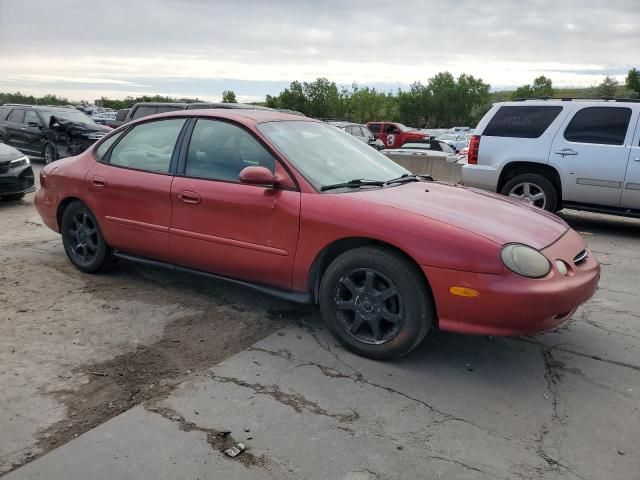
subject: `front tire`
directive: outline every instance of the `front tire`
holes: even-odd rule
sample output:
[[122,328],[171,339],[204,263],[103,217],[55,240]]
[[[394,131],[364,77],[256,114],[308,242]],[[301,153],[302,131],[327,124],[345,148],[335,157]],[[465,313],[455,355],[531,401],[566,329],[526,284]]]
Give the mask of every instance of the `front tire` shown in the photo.
[[43,155],[45,162],[45,164],[49,164],[53,162],[58,159],[58,155],[57,151],[55,147],[52,143],[47,143],[43,151]]
[[80,270],[87,273],[94,273],[105,269],[112,263],[113,253],[111,248],[107,245],[95,216],[87,206],[82,201],[73,201],[65,210],[62,217],[61,230],[64,249],[71,262]]
[[538,174],[519,174],[507,181],[500,190],[501,194],[509,197],[518,199],[526,203],[546,210],[552,212],[557,212],[559,203],[558,200],[558,193],[550,180],[543,176]]
[[432,324],[434,316],[434,308],[430,292],[423,275],[413,263],[399,253],[386,247],[358,247],[340,255],[329,265],[321,281],[319,301],[322,315],[329,330],[346,348],[362,356],[380,360],[392,359],[406,354],[412,350],[423,340]]

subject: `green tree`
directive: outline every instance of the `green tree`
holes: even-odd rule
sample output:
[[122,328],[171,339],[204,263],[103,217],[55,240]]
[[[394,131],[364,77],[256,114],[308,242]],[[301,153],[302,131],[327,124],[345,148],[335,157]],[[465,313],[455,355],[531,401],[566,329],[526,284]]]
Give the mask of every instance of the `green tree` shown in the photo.
[[292,81],[289,88],[285,88],[277,97],[277,107],[287,109],[298,111],[305,114],[308,114],[307,105],[307,100],[303,91],[302,84],[296,81]]
[[626,88],[634,92],[638,95],[640,95],[640,72],[637,68],[632,68],[628,73],[625,84]]
[[553,97],[554,93],[552,82],[552,80],[544,76],[540,76],[535,79],[532,85],[524,85],[516,89],[511,95],[511,99],[545,97]]
[[337,115],[340,105],[340,96],[336,84],[325,78],[319,78],[312,82],[303,82],[303,89],[304,95],[307,101],[307,109],[310,116],[322,118],[323,117],[332,117]]
[[554,91],[552,84],[552,80],[544,76],[540,76],[535,79],[534,80],[532,88],[533,96],[536,97],[553,97]]
[[231,90],[224,90],[222,94],[222,103],[237,103],[235,92]]
[[599,96],[610,97],[615,97],[617,88],[619,86],[619,82],[616,79],[609,76],[606,76],[604,80],[598,85],[597,89]]

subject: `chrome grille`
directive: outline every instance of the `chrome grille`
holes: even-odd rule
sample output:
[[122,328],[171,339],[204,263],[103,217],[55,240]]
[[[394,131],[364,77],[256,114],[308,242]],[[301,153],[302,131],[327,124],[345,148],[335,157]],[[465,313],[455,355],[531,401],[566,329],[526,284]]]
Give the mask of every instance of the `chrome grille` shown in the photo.
[[0,165],[0,174],[4,174],[8,172],[9,168],[9,163],[3,163],[1,164]]
[[589,255],[589,250],[585,249],[579,253],[574,257],[573,261],[575,265],[578,265],[583,262],[587,259]]

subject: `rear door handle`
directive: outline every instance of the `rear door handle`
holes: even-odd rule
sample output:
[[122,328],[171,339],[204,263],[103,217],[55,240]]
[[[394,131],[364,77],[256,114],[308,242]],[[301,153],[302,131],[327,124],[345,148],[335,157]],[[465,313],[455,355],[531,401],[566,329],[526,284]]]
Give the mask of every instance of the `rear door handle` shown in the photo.
[[201,199],[200,195],[195,192],[186,190],[178,191],[178,199],[184,203],[197,205],[201,203]]
[[569,156],[573,156],[578,155],[578,152],[569,148],[565,148],[565,149],[555,151],[554,153],[560,155],[564,157]]
[[635,157],[634,160],[636,162],[640,162],[640,157]]
[[107,182],[105,181],[107,180],[102,177],[98,176],[94,176],[92,180],[94,186],[100,188],[102,188],[106,187]]

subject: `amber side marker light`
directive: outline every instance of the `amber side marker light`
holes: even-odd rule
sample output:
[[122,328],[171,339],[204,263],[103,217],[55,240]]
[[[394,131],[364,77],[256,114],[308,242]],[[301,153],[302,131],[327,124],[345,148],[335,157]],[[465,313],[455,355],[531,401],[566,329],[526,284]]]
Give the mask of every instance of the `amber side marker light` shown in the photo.
[[479,296],[480,292],[474,289],[466,287],[456,286],[452,286],[449,290],[451,294],[457,296],[474,298]]

